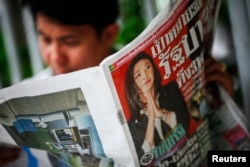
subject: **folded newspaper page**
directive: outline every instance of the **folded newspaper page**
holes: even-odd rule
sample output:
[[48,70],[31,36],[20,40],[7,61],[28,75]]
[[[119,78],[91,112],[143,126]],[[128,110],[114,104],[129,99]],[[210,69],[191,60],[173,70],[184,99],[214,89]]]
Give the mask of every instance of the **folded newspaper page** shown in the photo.
[[[105,154],[104,147],[96,128],[95,123],[90,111],[89,103],[93,103],[92,106],[98,104],[99,108],[99,114],[103,116],[104,112],[112,110],[108,94],[106,90],[105,84],[99,84],[104,81],[101,76],[97,68],[90,68],[90,69],[66,75],[57,76],[42,80],[33,81],[13,86],[0,91],[0,141],[3,145],[5,143],[22,146],[23,148],[30,147],[30,152],[35,159],[39,162],[48,161],[54,166],[58,166],[56,162],[60,162],[66,166],[115,166],[114,161]],[[119,155],[123,156],[130,153],[125,151]],[[39,153],[43,152],[46,157],[40,157]],[[112,144],[117,147],[117,143],[115,140]],[[23,154],[27,155],[27,149],[25,149]],[[24,161],[25,157],[19,161]],[[106,153],[110,154],[107,149]],[[101,98],[99,93],[102,93]],[[120,140],[117,142],[124,142]],[[127,146],[123,144],[124,148]]]
[[[56,166],[61,163],[66,166],[143,166],[176,166],[181,167],[206,165],[206,159],[209,150],[249,150],[249,127],[241,112],[227,94],[217,87],[221,95],[218,99],[213,98],[213,94],[208,94],[205,84],[204,65],[205,58],[209,55],[213,39],[213,30],[216,23],[216,19],[220,4],[220,0],[170,0],[166,7],[157,15],[143,32],[133,41],[116,53],[103,60],[100,66],[36,81],[31,81],[0,90],[0,142],[22,146],[26,160],[33,157],[50,166]],[[212,108],[208,97],[215,99],[218,105]]]

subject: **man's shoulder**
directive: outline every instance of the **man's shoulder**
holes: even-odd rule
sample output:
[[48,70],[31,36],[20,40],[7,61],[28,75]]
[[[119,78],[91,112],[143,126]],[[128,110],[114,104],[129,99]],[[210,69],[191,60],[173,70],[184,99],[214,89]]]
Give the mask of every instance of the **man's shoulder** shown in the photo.
[[40,72],[32,77],[32,79],[42,79],[47,78],[53,76],[53,72],[52,68],[49,67],[45,69]]
[[52,69],[48,67],[49,68],[47,68],[43,70],[31,77],[24,80],[23,82],[30,82],[28,81],[43,79],[53,76],[53,70]]

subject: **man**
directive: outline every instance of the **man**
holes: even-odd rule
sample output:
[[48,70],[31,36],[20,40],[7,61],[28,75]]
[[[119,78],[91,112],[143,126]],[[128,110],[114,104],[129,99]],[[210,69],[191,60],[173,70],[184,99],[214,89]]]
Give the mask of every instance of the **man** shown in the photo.
[[[30,7],[35,22],[35,26],[37,33],[39,47],[44,63],[49,67],[36,76],[33,77],[33,79],[43,78],[55,75],[67,73],[78,70],[98,65],[105,58],[113,52],[113,45],[119,32],[119,27],[116,21],[119,16],[119,9],[118,0],[98,1],[74,0],[21,0],[21,5]],[[21,153],[18,148],[6,147],[0,144],[0,166],[7,163],[15,160]]]
[[50,67],[50,73],[54,75],[66,73],[98,65],[103,59],[112,53],[112,48],[119,31],[119,27],[116,21],[119,15],[118,0],[100,1],[66,0],[23,0],[21,4],[30,6],[35,23],[38,37],[38,42],[42,57],[46,65]]

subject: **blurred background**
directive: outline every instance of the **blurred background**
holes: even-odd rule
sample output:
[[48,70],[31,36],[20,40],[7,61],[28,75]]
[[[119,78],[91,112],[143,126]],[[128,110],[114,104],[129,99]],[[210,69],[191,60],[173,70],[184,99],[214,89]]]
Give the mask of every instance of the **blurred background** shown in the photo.
[[[32,76],[38,73],[44,68],[44,64],[42,62],[36,41],[36,35],[34,29],[34,24],[28,9],[21,9],[19,5],[19,0],[0,0],[0,89],[20,82],[24,79]],[[236,1],[232,0],[222,0],[219,13],[218,22],[216,26],[214,46],[212,52],[214,57],[218,60],[226,63],[228,70],[235,80],[235,95],[234,99],[243,111],[247,112],[248,118],[250,118],[250,105],[247,100],[250,99],[250,56],[248,55],[250,48],[249,43],[250,31],[250,15],[249,17],[250,2],[245,0],[240,0]],[[164,7],[168,0],[120,0],[121,16],[119,20],[121,26],[121,30],[115,46],[117,50],[121,48],[132,40],[142,32],[147,25],[163,7]]]

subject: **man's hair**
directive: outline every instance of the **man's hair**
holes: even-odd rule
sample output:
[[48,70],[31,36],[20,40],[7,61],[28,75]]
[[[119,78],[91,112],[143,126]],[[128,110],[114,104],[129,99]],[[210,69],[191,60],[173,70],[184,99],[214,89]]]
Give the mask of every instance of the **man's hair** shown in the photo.
[[78,25],[89,24],[93,26],[99,33],[106,27],[110,24],[115,23],[119,15],[119,4],[118,0],[106,0],[108,1],[103,0],[99,1],[89,0],[21,0],[21,3],[23,6],[28,5],[30,8],[33,16],[35,20],[37,13],[41,13],[54,20],[61,24],[70,25]]

